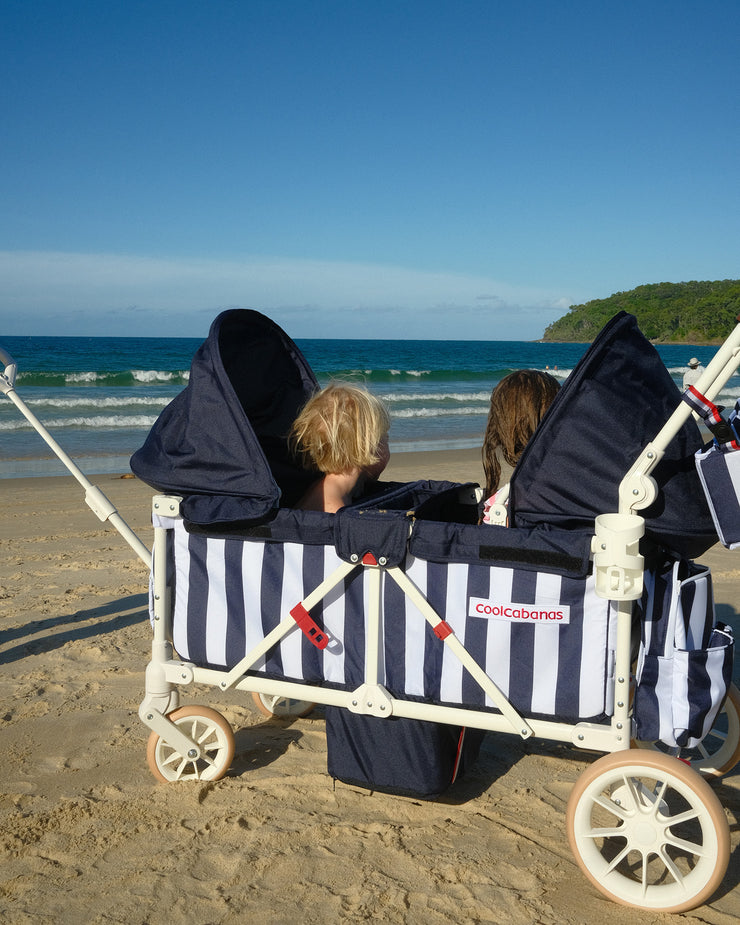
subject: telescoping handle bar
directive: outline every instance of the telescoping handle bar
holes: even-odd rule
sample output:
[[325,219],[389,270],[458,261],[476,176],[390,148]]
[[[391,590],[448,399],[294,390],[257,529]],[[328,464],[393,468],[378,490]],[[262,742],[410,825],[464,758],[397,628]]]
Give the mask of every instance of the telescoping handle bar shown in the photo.
[[0,374],[0,388],[4,392],[6,392],[5,384],[10,388],[14,387],[15,378],[17,371],[17,365],[9,353],[0,346],[0,363],[4,368],[4,372]]
[[[632,514],[649,506],[657,496],[657,487],[650,474],[664,456],[666,449],[693,411],[686,402],[681,401],[669,419],[652,442],[646,446],[622,481],[619,489],[620,513]],[[713,400],[740,365],[740,323],[738,323],[707,366],[694,387],[708,399]]]
[[[599,514],[595,523],[595,535],[592,541],[597,595],[617,601],[628,601],[640,598],[643,589],[642,575],[644,563],[639,553],[639,540],[644,530],[644,520],[638,513],[654,503],[659,490],[652,473],[665,454],[667,448],[692,413],[691,407],[684,401],[679,401],[671,416],[652,441],[646,445],[619,485],[619,512]],[[740,322],[720,347],[695,385],[695,389],[711,401],[740,366]]]
[[7,351],[0,347],[0,363],[5,369],[0,375],[0,389],[16,406],[78,482],[85,490],[85,502],[102,522],[108,521],[114,526],[142,561],[151,569],[151,553],[144,544],[118,513],[116,508],[100,489],[92,484],[18,395],[15,389],[15,380],[17,372],[17,365]]

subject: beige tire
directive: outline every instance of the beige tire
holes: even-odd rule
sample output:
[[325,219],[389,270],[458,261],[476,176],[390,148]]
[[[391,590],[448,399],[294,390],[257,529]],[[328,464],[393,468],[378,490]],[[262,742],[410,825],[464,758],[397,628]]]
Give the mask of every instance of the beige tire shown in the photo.
[[168,714],[168,718],[173,722],[201,748],[201,755],[198,759],[184,756],[171,746],[155,731],[151,732],[147,747],[147,760],[152,773],[157,779],[167,782],[186,780],[214,781],[223,778],[231,765],[235,749],[235,741],[230,725],[222,715],[209,707],[190,705],[181,707]]
[[304,717],[310,714],[315,707],[315,703],[308,701],[294,699],[278,695],[271,695],[252,692],[252,699],[260,712],[269,717]]
[[603,756],[594,762],[577,780],[568,803],[566,818],[569,842],[579,866],[597,889],[618,903],[663,912],[682,912],[708,901],[722,882],[729,860],[730,846],[729,826],[721,804],[706,780],[680,760],[656,751],[632,749]]

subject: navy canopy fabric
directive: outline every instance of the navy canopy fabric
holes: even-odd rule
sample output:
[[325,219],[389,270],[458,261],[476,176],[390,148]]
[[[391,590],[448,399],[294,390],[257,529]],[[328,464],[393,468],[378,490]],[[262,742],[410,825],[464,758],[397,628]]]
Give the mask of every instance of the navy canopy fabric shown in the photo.
[[[680,402],[680,393],[655,349],[639,330],[635,317],[621,311],[605,326],[564,384],[518,463],[511,480],[509,514],[511,525],[533,527],[546,524],[571,529],[592,530],[595,515],[618,511],[618,486],[647,444],[653,440]],[[639,513],[646,518],[646,534],[653,542],[677,554],[692,557],[699,556],[717,542],[717,535],[695,467],[694,454],[702,445],[701,432],[691,417],[670,444],[665,456],[652,473],[661,491],[652,506]]]
[[[183,495],[183,517],[193,525],[261,523],[275,516],[277,508],[293,506],[318,474],[304,470],[289,454],[286,438],[297,412],[318,387],[315,376],[296,345],[274,322],[254,310],[229,310],[215,318],[208,337],[193,359],[189,384],[160,415],[141,449],[131,459],[132,472],[157,490]],[[523,454],[511,480],[510,524],[530,532],[557,528],[592,533],[595,515],[617,511],[619,482],[680,403],[680,394],[654,347],[642,335],[633,316],[621,312],[602,330],[564,385]],[[660,489],[658,499],[645,512],[648,538],[679,555],[698,557],[718,540],[695,467],[694,454],[703,441],[694,419],[687,420],[653,474]]]
[[286,438],[294,418],[307,399],[319,387],[316,378],[301,352],[279,326],[256,311],[238,309],[224,312],[214,320],[207,339],[194,355],[188,385],[161,413],[143,445],[131,458],[132,472],[157,490],[183,495],[183,515],[193,523],[258,522],[270,516],[281,505],[289,506],[297,501],[317,474],[303,470],[289,454]]

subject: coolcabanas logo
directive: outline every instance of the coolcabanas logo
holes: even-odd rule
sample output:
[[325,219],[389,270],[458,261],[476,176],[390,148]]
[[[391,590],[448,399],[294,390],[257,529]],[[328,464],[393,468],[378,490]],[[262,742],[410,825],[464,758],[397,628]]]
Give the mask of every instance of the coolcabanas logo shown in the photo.
[[548,607],[541,605],[527,605],[519,603],[498,601],[476,598],[470,598],[468,616],[512,622],[523,622],[541,624],[552,624],[565,625],[570,623],[570,606],[559,604]]

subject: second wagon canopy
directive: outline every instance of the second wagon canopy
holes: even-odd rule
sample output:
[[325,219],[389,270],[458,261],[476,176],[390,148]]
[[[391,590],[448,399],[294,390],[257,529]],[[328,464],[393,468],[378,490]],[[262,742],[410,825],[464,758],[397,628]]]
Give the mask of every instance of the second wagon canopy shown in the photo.
[[[633,316],[621,311],[604,327],[566,381],[521,457],[511,480],[509,515],[512,526],[558,526],[566,529],[593,530],[595,515],[618,511],[620,483],[649,442],[654,439],[680,402],[680,393],[654,346],[642,335]],[[703,444],[701,433],[693,418],[689,418],[669,445],[665,455],[652,474],[659,487],[658,497],[650,507],[639,512],[646,520],[646,535],[659,545],[683,556],[698,557],[719,540],[695,467],[694,454]]]

